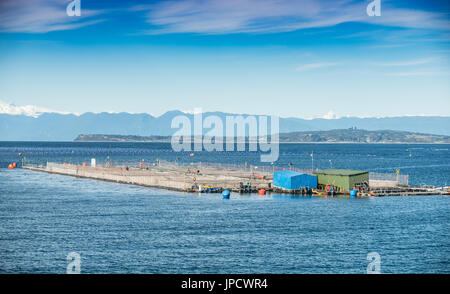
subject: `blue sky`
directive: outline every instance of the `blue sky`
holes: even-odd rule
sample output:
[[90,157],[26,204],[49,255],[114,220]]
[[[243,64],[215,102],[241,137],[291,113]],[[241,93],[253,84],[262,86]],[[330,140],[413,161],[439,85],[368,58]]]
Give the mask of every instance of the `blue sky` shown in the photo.
[[334,113],[339,116],[450,115],[450,11],[448,1],[381,1],[381,16],[368,17],[366,7],[371,1],[253,0],[209,1],[205,0],[161,1],[103,1],[81,0],[81,17],[67,17],[66,6],[71,1],[59,0],[43,1],[39,0],[25,1],[0,1],[0,100],[18,105],[37,105],[46,108],[79,113],[109,111],[143,112],[159,115],[172,109],[189,110],[200,107],[205,111],[262,114],[309,118]]

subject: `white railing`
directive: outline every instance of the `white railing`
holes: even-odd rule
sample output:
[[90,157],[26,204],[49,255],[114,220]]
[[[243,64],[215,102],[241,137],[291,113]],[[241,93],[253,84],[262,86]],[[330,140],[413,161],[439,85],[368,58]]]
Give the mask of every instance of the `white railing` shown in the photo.
[[408,175],[393,173],[378,173],[370,172],[369,175],[369,180],[376,181],[384,181],[395,182],[399,185],[404,186],[408,186],[409,180],[409,179]]

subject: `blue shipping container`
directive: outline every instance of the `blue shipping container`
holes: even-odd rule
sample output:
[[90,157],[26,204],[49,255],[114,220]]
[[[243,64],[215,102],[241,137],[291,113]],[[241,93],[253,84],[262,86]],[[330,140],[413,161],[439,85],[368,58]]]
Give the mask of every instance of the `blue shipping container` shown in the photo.
[[295,190],[306,187],[311,188],[317,188],[317,178],[316,176],[304,174],[287,170],[275,172],[273,176],[273,185],[276,187],[292,190]]

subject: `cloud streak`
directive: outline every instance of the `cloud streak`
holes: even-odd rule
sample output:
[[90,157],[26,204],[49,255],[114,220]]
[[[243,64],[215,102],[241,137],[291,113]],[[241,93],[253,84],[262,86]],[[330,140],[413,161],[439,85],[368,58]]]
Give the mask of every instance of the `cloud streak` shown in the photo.
[[100,10],[94,10],[82,9],[81,16],[77,17],[69,17],[66,13],[66,8],[69,2],[65,0],[33,0],[29,1],[21,0],[5,0],[0,2],[0,32],[7,33],[44,33],[54,31],[69,30],[76,29],[98,23],[104,21],[103,19],[94,19],[93,17],[98,16],[105,12]]
[[448,16],[439,13],[392,7],[383,4],[382,17],[369,17],[366,13],[367,1],[336,0],[332,1],[318,0],[219,0],[184,0],[162,2],[152,5],[134,7],[134,11],[140,11],[146,13],[146,21],[154,27],[146,32],[149,34],[186,33],[217,34],[240,33],[266,33],[285,32],[309,28],[327,27],[349,22],[358,22],[407,28],[427,28],[449,30],[450,24]]
[[446,75],[449,73],[438,71],[406,71],[404,72],[399,72],[387,73],[388,76],[402,77],[406,77],[425,76],[433,76]]
[[420,59],[411,60],[403,61],[383,62],[370,63],[375,66],[392,67],[401,67],[414,66],[428,64],[434,61],[436,59],[434,58],[424,58]]
[[[366,13],[366,7],[369,2],[361,0],[187,0],[173,1],[168,0],[145,5],[135,5],[126,9],[120,10],[122,14],[143,14],[145,20],[149,25],[149,29],[144,29],[144,33],[151,34],[191,33],[206,34],[259,33],[270,33],[287,32],[311,28],[329,27],[344,23],[355,22],[406,28],[423,28],[450,31],[450,18],[443,13],[432,12],[406,8],[400,8],[394,7],[382,1],[382,15],[378,17],[369,17]],[[82,7],[82,17],[68,17],[65,11],[69,0],[1,0],[0,5],[0,32],[13,33],[17,32],[34,33],[42,33],[59,30],[69,30],[91,25],[104,21],[98,17],[110,10],[89,10]]]
[[303,65],[296,68],[296,71],[304,71],[313,70],[321,68],[335,66],[340,64],[333,62],[320,62],[318,63],[312,63]]

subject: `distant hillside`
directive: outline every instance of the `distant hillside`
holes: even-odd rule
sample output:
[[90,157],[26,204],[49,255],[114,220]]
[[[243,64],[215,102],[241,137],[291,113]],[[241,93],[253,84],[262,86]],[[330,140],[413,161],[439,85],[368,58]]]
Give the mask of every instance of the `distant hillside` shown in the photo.
[[[437,135],[387,130],[371,131],[352,128],[350,129],[340,129],[325,131],[313,131],[299,132],[283,133],[279,135],[280,142],[288,143],[293,142],[335,143],[431,143],[450,144],[450,136]],[[92,134],[90,135],[80,135],[73,141],[80,142],[170,142],[170,136],[147,136],[125,135],[114,135]]]
[[[113,134],[147,136],[170,136],[177,130],[171,128],[172,119],[179,115],[187,116],[193,122],[193,115],[184,113],[180,111],[170,111],[161,116],[157,117],[146,114],[114,113],[85,113],[80,115],[53,113],[44,113],[35,117],[23,115],[0,114],[0,141],[70,141],[80,134]],[[335,129],[345,129],[353,127],[368,130],[393,130],[442,135],[450,135],[450,117],[433,117],[409,116],[407,117],[370,118],[311,119],[311,120],[296,118],[279,118],[280,133],[323,131]],[[218,112],[203,113],[203,117],[215,115],[225,122],[226,117],[233,114]],[[241,114],[246,118],[246,114]]]
[[401,131],[386,130],[370,131],[351,128],[352,129],[340,129],[325,131],[294,132],[281,134],[279,136],[280,142],[328,142],[326,143],[339,142],[366,143],[436,143],[446,144],[450,143],[450,136],[426,134]]

